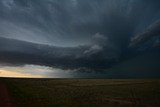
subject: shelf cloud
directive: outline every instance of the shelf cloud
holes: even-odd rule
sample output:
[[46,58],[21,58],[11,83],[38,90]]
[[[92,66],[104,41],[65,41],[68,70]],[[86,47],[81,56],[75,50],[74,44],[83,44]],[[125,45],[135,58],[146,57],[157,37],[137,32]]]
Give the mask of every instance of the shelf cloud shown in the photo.
[[21,66],[27,64],[43,65],[53,67],[71,69],[87,68],[88,69],[107,69],[111,67],[137,55],[137,48],[131,48],[137,46],[144,48],[141,44],[145,43],[153,38],[158,37],[151,42],[159,41],[160,32],[160,1],[158,0],[151,1],[151,0],[81,0],[0,0],[0,63],[12,66]]

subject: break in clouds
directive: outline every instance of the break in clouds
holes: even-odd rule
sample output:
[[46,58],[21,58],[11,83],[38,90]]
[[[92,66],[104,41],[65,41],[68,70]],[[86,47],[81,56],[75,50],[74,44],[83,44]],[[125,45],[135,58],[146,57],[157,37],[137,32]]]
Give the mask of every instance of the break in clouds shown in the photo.
[[[159,53],[160,41],[160,0],[88,0],[1,0],[0,3],[0,61],[2,65],[17,66],[22,66],[28,64],[42,65],[46,66],[59,68],[66,69],[79,69],[83,68],[84,71],[89,69],[96,70],[104,70],[109,69],[116,65],[129,60],[143,54],[150,53]],[[156,56],[159,58],[160,56]]]

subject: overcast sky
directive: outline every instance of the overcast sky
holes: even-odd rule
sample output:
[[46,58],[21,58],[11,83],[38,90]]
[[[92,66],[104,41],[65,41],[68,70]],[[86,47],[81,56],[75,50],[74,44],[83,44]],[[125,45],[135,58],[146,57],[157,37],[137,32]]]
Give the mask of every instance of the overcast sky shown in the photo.
[[130,37],[139,32],[152,23],[160,18],[160,4],[159,0],[115,0],[100,0],[102,1],[96,0],[60,0],[62,1],[56,0],[0,0],[0,24],[1,22],[0,31],[0,36],[14,38],[22,40],[41,43],[50,44],[58,46],[75,46],[80,45],[87,44],[92,41],[92,36],[96,34],[96,33],[100,33],[106,37],[112,40],[112,42],[125,42]]
[[[49,66],[64,67],[71,67],[75,68],[84,67],[90,68],[105,67],[107,68],[110,67],[116,63],[120,63],[124,59],[124,56],[133,57],[138,49],[131,47],[137,46],[141,46],[141,43],[145,43],[156,36],[156,40],[152,41],[152,45],[159,44],[160,26],[160,0],[91,0],[0,0],[0,55],[2,56],[6,55],[6,59],[1,57],[1,62],[4,63],[5,62],[17,65],[34,64]],[[146,48],[142,46],[141,50]],[[7,55],[3,53],[8,52]]]

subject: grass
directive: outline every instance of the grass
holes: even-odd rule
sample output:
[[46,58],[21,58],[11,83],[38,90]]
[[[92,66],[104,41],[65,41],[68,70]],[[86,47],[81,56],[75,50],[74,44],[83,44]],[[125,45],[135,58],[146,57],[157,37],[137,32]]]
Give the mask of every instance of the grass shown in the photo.
[[18,107],[156,107],[160,106],[160,80],[131,80],[127,79],[125,80],[121,80],[89,79],[4,79],[4,80],[8,86],[15,100]]

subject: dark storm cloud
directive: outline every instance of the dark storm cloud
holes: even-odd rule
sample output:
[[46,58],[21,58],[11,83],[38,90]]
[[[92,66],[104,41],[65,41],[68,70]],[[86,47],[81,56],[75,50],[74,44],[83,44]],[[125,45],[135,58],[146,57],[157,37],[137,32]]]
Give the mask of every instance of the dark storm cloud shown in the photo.
[[[140,34],[140,32],[144,32],[147,27],[155,22],[160,19],[160,1],[158,0],[101,0],[102,1],[96,0],[0,0],[0,54],[1,62],[13,63],[17,63],[18,65],[29,64],[35,64],[51,66],[76,68],[83,67],[93,68],[101,67],[103,68],[108,67],[118,62],[122,55],[128,50],[128,46],[130,43],[130,39],[136,34]],[[153,29],[151,26],[151,31],[147,31],[147,34],[155,36],[153,32],[159,32],[159,29],[153,26]],[[5,39],[7,38],[13,38],[11,39]],[[146,35],[145,33],[141,35]],[[17,41],[22,40],[24,41]]]
[[132,38],[130,46],[135,46],[143,43],[150,40],[152,38],[156,36],[160,36],[160,21],[157,22],[151,25],[145,30],[143,30],[145,31],[139,34],[133,38]]
[[[74,47],[69,48],[63,47],[58,47],[40,44],[30,43],[32,42],[27,42],[11,39],[0,37],[0,59],[1,63],[15,66],[19,65],[19,66],[27,64],[31,64],[44,65],[54,67],[66,68],[70,69],[84,67],[90,68],[92,67],[93,69],[99,67],[107,67],[109,62],[117,58],[115,57],[117,56],[114,57],[110,54],[114,51],[109,48],[103,49],[100,48],[106,48],[102,45],[98,45],[98,44]],[[107,53],[106,51],[107,49]]]
[[151,1],[147,0],[120,0],[122,1],[114,0],[101,0],[101,3],[97,0],[63,0],[59,1],[55,0],[1,0],[0,3],[1,7],[0,8],[1,13],[0,16],[2,25],[0,31],[3,37],[10,37],[18,39],[23,40],[41,43],[50,44],[61,46],[73,46],[81,44],[87,44],[92,36],[98,32],[102,33],[105,36],[109,36],[109,38],[119,45],[126,45],[130,35],[132,35],[136,30],[143,29],[145,25],[152,22],[152,20],[156,20],[159,16],[155,16],[159,13],[159,0]]

